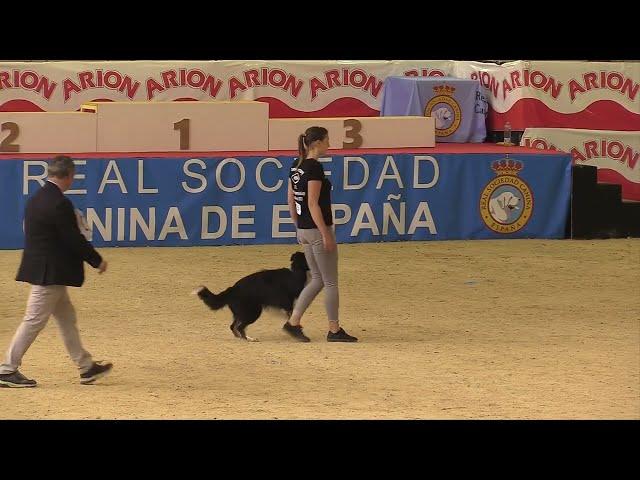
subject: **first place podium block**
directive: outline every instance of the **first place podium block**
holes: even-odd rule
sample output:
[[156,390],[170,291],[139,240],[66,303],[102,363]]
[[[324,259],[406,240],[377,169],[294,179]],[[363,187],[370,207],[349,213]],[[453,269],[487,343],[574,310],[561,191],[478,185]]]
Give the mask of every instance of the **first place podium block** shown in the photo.
[[91,112],[96,115],[97,129],[97,152],[161,152],[184,151],[202,152],[211,151],[268,151],[269,107],[267,103],[251,101],[215,102],[92,102],[82,106],[82,112]]

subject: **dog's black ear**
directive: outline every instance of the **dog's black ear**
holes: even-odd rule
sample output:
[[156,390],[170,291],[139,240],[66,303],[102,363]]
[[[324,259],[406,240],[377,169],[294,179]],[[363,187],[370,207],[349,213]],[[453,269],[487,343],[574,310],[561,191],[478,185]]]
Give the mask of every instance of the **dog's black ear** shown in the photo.
[[296,252],[291,256],[292,266],[300,268],[306,270],[310,270],[304,253],[302,252]]

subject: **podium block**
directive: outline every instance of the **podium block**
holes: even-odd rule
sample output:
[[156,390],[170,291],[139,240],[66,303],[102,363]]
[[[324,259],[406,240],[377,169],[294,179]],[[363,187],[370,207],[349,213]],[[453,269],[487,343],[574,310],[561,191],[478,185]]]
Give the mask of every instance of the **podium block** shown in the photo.
[[397,117],[307,118],[281,119],[270,119],[269,124],[269,150],[297,150],[297,142],[298,136],[311,126],[320,126],[325,128],[329,131],[330,149],[384,148],[435,147],[435,120],[431,117],[407,116]]
[[267,103],[251,101],[215,102],[92,102],[82,106],[82,111],[95,113],[97,123],[97,152],[161,152],[184,151],[204,152],[209,151],[266,151],[268,147],[268,119],[269,107]]
[[89,153],[96,152],[96,119],[94,115],[77,112],[0,112],[0,153],[50,153],[54,154],[77,153]]

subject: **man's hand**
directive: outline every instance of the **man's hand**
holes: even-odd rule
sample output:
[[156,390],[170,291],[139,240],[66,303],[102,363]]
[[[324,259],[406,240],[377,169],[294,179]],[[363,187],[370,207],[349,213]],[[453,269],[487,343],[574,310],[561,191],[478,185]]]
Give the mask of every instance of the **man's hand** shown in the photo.
[[107,262],[103,260],[99,266],[98,269],[98,273],[101,274],[105,272],[106,272],[107,268]]

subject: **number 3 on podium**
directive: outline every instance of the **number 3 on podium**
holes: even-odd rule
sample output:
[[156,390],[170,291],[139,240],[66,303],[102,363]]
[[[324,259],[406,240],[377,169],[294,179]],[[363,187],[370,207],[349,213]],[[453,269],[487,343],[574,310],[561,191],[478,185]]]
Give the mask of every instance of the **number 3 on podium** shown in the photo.
[[346,139],[351,139],[351,142],[343,142],[343,149],[354,149],[358,148],[362,145],[363,139],[360,134],[362,127],[361,122],[355,119],[346,119],[344,122],[344,128],[351,128],[345,132]]

